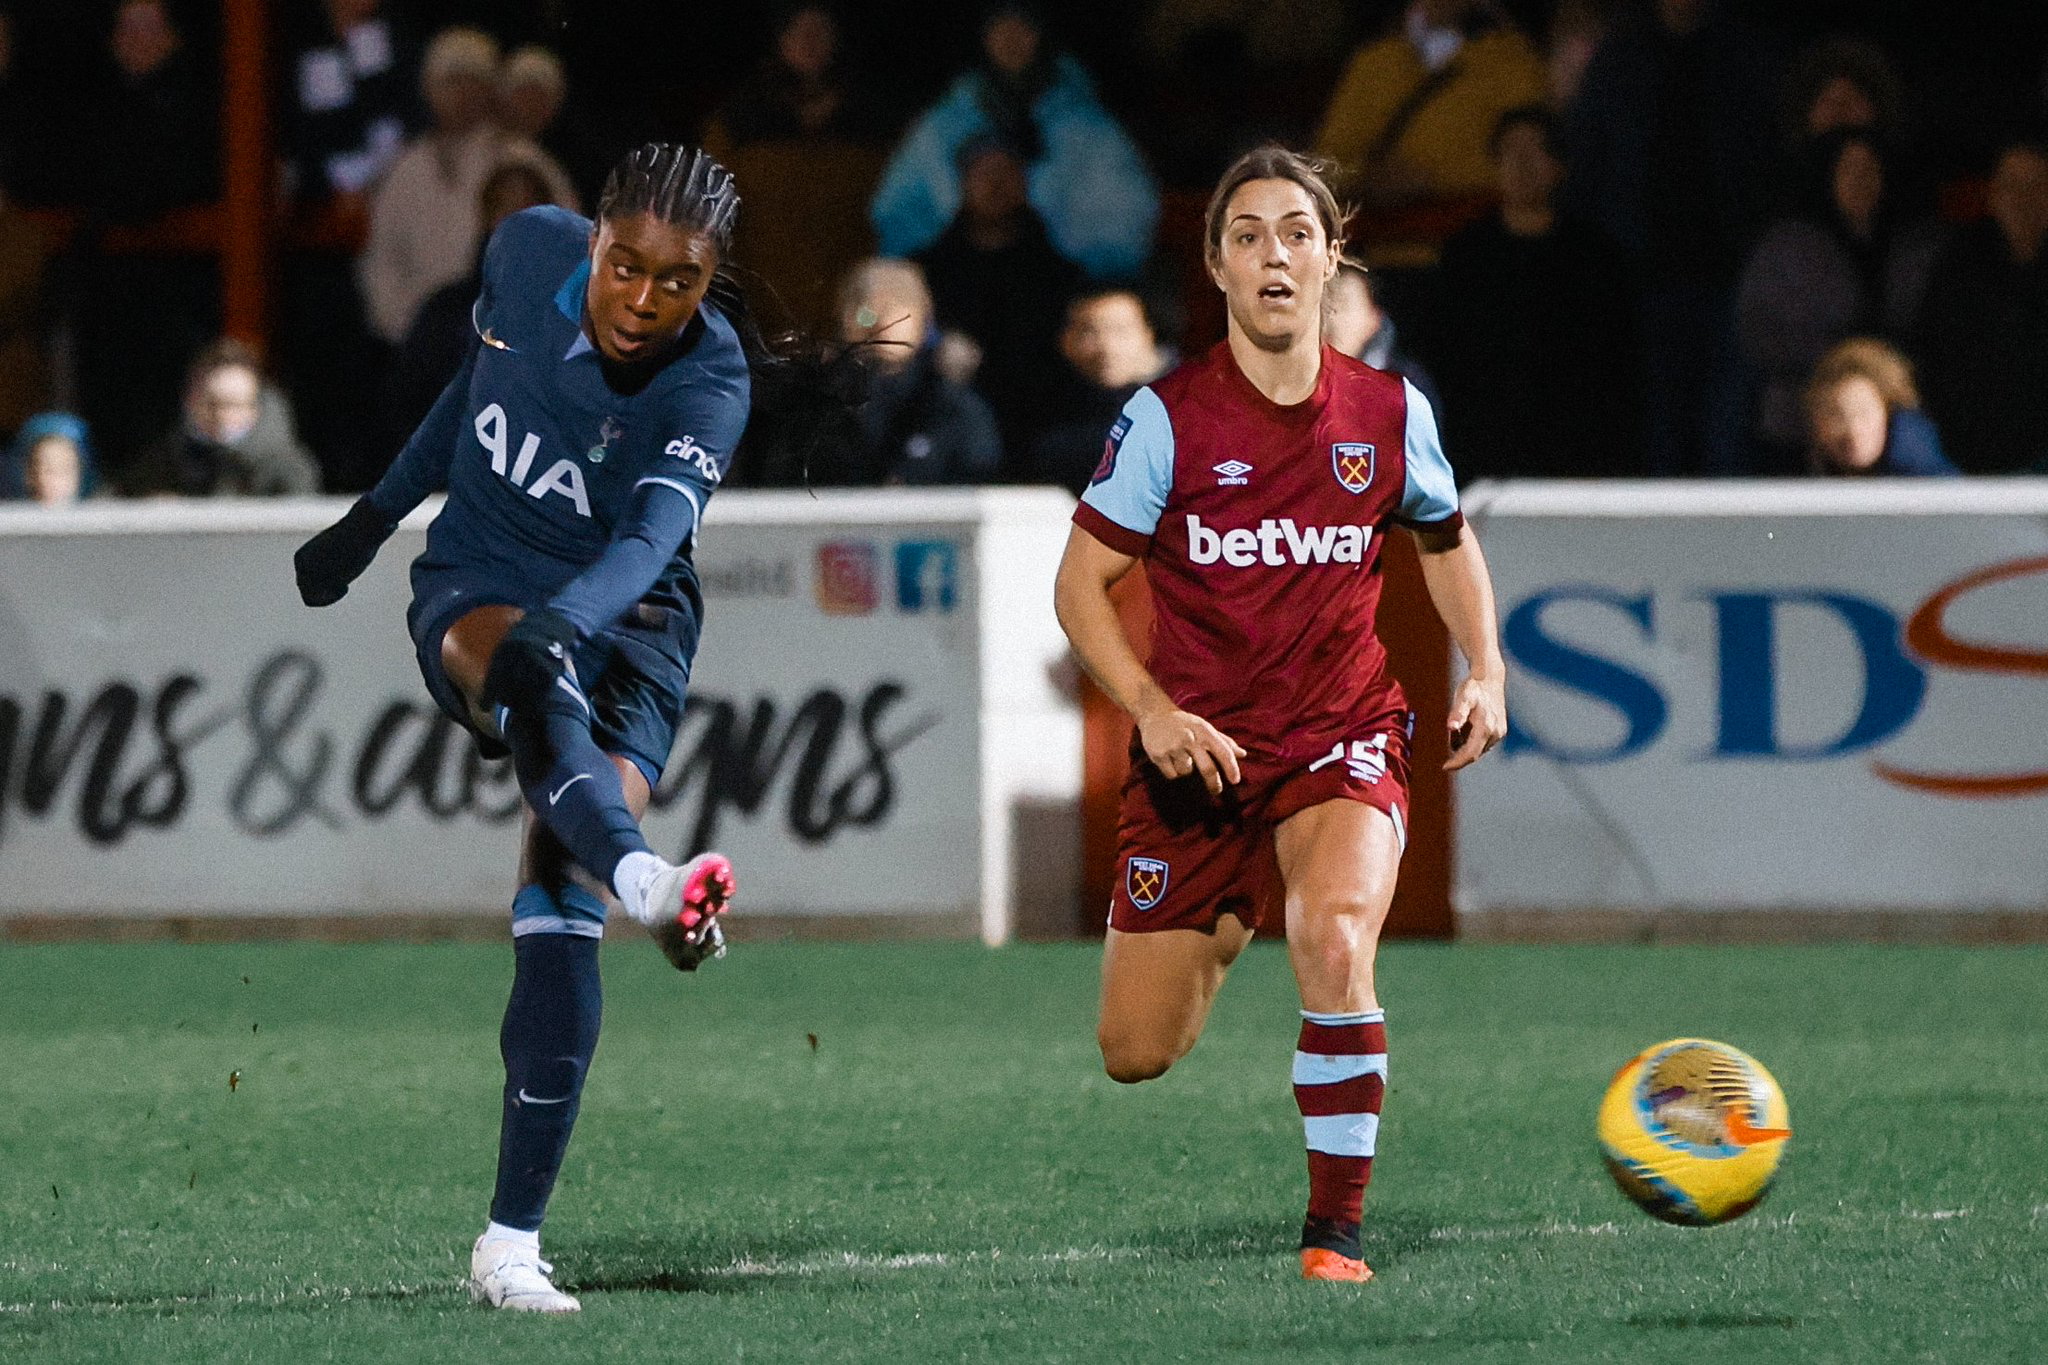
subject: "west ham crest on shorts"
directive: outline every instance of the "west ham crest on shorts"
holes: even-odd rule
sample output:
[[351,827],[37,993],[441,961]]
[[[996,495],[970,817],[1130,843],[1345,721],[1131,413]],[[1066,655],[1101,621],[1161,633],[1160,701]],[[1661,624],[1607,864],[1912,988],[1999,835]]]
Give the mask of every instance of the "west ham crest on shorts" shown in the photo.
[[1364,492],[1372,482],[1375,466],[1375,445],[1366,443],[1337,443],[1332,446],[1333,471],[1338,482],[1347,491],[1355,495]]
[[1165,895],[1169,874],[1169,865],[1164,861],[1146,857],[1134,856],[1128,859],[1126,890],[1133,904],[1140,911],[1148,910],[1157,904]]

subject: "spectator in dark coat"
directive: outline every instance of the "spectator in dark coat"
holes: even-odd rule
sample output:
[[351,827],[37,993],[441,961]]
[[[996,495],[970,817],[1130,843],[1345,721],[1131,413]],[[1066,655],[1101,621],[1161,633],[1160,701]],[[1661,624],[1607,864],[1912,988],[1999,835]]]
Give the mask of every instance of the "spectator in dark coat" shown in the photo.
[[318,470],[293,431],[289,405],[281,393],[265,383],[254,353],[240,342],[224,339],[203,351],[190,368],[183,423],[146,452],[130,485],[139,496],[263,496],[311,494],[319,490]]
[[1451,238],[1442,260],[1442,374],[1450,414],[1441,418],[1460,478],[1626,476],[1644,473],[1638,365],[1626,265],[1618,249],[1592,228],[1558,211],[1554,199],[1564,175],[1554,116],[1539,106],[1505,114],[1491,139],[1501,208]]
[[995,411],[1006,449],[1020,456],[1026,449],[1058,360],[1056,340],[1063,324],[1064,301],[1079,283],[1080,271],[1052,247],[1043,224],[1025,199],[1025,162],[1005,144],[985,138],[969,144],[961,158],[962,201],[959,213],[936,244],[916,257],[928,280],[940,326],[967,334],[985,356],[974,385]]
[[218,158],[192,152],[217,147],[217,86],[184,41],[161,0],[124,0],[116,7],[108,47],[111,63],[107,78],[92,93],[83,112],[85,197],[96,222],[146,222],[168,209],[209,201],[219,192]]
[[284,104],[281,146],[295,199],[313,205],[335,196],[354,201],[363,213],[367,193],[398,156],[419,115],[415,102],[416,56],[382,12],[382,0],[324,0],[324,27],[289,56],[285,75],[291,86]]
[[1746,264],[1739,287],[1738,316],[1745,356],[1761,381],[1757,434],[1763,455],[1762,472],[1792,472],[1806,445],[1801,391],[1814,365],[1830,346],[1854,334],[1877,335],[1902,345],[1910,343],[1941,237],[1934,223],[1908,219],[1898,205],[1890,157],[1871,134],[1854,129],[1825,135],[1806,146],[1791,212],[1768,229]]
[[1772,126],[1776,62],[1771,48],[1745,24],[1720,12],[1717,0],[1656,0],[1642,13],[1616,24],[1589,63],[1577,100],[1566,113],[1566,207],[1626,250],[1639,274],[1639,326],[1644,359],[1648,463],[1654,473],[1741,474],[1747,467],[1747,398],[1734,322],[1737,273],[1764,214],[1777,145]]
[[1991,219],[1958,232],[1935,263],[1923,308],[1918,352],[1930,412],[1945,433],[1954,462],[1968,473],[2048,472],[2048,249],[2048,147],[2027,141],[2009,145],[1998,159],[1989,196]]
[[42,103],[21,79],[17,68],[14,18],[9,8],[0,8],[0,198],[34,200],[36,191],[42,189],[42,171],[51,135]]
[[756,271],[799,328],[823,333],[836,329],[837,283],[876,248],[866,209],[882,171],[888,127],[855,64],[846,60],[837,22],[827,5],[812,3],[793,6],[777,28],[773,50],[716,113],[704,135],[704,148],[731,169],[747,200],[736,231],[734,251]]
[[1785,129],[1796,145],[1839,131],[1860,130],[1872,133],[1889,146],[1904,146],[1907,133],[1903,84],[1889,56],[1871,40],[1851,35],[1835,35],[1819,39],[1801,51],[1787,78]]
[[373,335],[354,260],[367,237],[370,193],[401,154],[407,138],[419,125],[417,49],[377,0],[322,0],[313,30],[291,47],[282,73],[288,85],[280,104],[280,151],[286,164],[288,185],[308,247],[283,257],[275,357],[285,382],[298,400],[301,430],[321,463],[327,488],[336,492],[367,489],[390,459],[380,425],[362,416],[371,408],[391,349]]
[[1134,289],[1118,286],[1086,288],[1071,300],[1059,342],[1064,366],[1042,425],[1033,441],[1023,475],[1031,482],[1061,485],[1079,497],[1101,460],[1108,431],[1138,388],[1156,379],[1174,364],[1171,352],[1161,347],[1144,301]]
[[1325,290],[1325,342],[1337,350],[1384,371],[1399,374],[1414,384],[1435,410],[1440,424],[1443,420],[1441,398],[1433,377],[1401,343],[1401,334],[1391,314],[1382,308],[1370,273],[1363,264],[1347,257]]
[[1960,473],[1944,454],[1937,429],[1922,411],[1909,363],[1896,349],[1875,338],[1851,338],[1830,349],[1819,361],[1803,395],[1809,427],[1809,469],[1816,474],[1843,476],[1893,475],[1950,478]]
[[994,476],[1002,456],[995,422],[990,410],[974,392],[943,373],[933,321],[932,300],[917,265],[879,257],[860,264],[849,275],[840,292],[842,340],[862,348],[859,354],[872,373],[868,399],[856,415],[856,439],[840,463],[812,469],[813,482],[867,485],[935,485],[986,482]]
[[113,11],[103,78],[88,89],[78,113],[75,167],[86,211],[71,262],[77,280],[119,280],[124,307],[113,310],[82,299],[67,299],[78,407],[117,469],[169,422],[177,407],[183,366],[191,351],[218,332],[219,277],[211,262],[184,252],[108,255],[100,242],[102,228],[149,223],[170,211],[213,199],[218,192],[217,86],[207,65],[197,60],[160,0],[124,0]]

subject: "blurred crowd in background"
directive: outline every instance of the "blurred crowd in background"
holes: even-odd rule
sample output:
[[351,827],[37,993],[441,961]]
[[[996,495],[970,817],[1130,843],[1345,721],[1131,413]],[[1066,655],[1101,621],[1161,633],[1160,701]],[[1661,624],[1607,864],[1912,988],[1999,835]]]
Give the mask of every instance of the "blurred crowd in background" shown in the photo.
[[375,479],[465,355],[482,241],[504,215],[541,203],[592,211],[612,160],[647,138],[700,141],[736,172],[744,203],[735,251],[766,322],[863,347],[873,383],[854,427],[799,471],[739,464],[734,482],[868,485],[1025,482],[1084,487],[1114,416],[1135,389],[1222,335],[1222,306],[1202,264],[1201,209],[1214,178],[1236,154],[1272,139],[1322,156],[1354,212],[1345,266],[1328,293],[1330,344],[1411,378],[1435,403],[1460,478],[2048,474],[2048,23],[2028,5],[1673,0],[1102,0],[1092,5],[785,4],[714,7],[601,0],[271,0],[278,250],[272,320],[265,337],[223,338],[219,249],[188,225],[222,194],[220,16],[217,0],[0,5],[0,433],[0,498],[255,495],[361,490]]

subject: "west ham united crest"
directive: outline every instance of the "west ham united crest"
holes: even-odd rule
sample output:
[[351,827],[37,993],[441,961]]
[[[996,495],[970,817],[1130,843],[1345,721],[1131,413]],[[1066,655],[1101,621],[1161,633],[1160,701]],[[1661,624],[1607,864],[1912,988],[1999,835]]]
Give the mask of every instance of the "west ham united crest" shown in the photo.
[[1127,862],[1127,892],[1134,906],[1141,911],[1148,910],[1160,902],[1165,894],[1169,875],[1169,865],[1164,861],[1146,857],[1133,856]]
[[1376,446],[1365,443],[1337,443],[1332,446],[1333,471],[1338,482],[1347,491],[1353,494],[1362,494],[1370,485],[1374,475]]

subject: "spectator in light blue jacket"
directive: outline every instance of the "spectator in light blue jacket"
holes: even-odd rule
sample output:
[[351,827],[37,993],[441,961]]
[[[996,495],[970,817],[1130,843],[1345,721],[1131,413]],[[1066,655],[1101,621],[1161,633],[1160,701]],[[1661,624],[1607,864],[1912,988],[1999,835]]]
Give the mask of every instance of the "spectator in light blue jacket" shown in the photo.
[[1159,212],[1159,190],[1136,145],[1098,99],[1092,80],[1072,57],[1048,49],[1041,21],[1029,5],[1004,4],[991,8],[982,28],[982,59],[957,79],[941,101],[915,120],[890,161],[869,210],[884,256],[909,257],[932,245],[956,216],[962,197],[956,156],[970,140],[992,136],[1027,153],[1028,201],[1045,224],[1054,247],[1094,279],[1136,276],[1149,256]]

